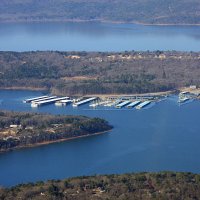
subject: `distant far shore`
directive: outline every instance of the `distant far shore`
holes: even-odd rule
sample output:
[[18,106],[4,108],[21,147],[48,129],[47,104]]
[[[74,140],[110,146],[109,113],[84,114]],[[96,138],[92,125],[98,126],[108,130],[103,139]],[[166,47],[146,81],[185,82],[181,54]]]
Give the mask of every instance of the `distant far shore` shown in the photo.
[[120,24],[131,24],[135,25],[152,26],[200,26],[200,24],[199,23],[195,24],[187,23],[148,23],[136,21],[121,21],[98,19],[90,20],[72,19],[54,19],[36,20],[23,20],[19,19],[21,20],[0,20],[0,23],[51,23],[55,22],[60,23],[65,22],[82,23],[90,22],[103,23]]

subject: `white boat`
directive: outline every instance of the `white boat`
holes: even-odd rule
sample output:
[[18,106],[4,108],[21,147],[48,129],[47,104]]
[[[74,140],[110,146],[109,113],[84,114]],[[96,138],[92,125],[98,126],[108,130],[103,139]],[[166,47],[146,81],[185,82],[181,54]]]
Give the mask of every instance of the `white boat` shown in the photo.
[[189,98],[185,97],[179,97],[178,103],[183,103],[189,100]]

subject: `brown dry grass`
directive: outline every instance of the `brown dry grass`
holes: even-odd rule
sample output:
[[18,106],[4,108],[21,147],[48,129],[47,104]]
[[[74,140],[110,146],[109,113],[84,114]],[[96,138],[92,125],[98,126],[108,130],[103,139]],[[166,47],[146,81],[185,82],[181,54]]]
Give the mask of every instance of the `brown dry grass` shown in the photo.
[[67,81],[76,81],[91,80],[97,80],[97,77],[95,76],[75,76],[73,77],[63,77],[60,79]]

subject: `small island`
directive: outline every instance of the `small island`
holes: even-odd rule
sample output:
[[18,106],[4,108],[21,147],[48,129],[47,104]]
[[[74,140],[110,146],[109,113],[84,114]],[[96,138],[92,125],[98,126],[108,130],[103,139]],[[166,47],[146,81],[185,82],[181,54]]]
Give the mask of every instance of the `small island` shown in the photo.
[[108,124],[106,120],[98,118],[91,118],[83,116],[67,116],[55,115],[32,113],[24,113],[16,112],[0,111],[0,152],[3,152],[20,148],[30,147],[68,140],[83,137],[95,135],[103,133],[112,129],[112,126]]

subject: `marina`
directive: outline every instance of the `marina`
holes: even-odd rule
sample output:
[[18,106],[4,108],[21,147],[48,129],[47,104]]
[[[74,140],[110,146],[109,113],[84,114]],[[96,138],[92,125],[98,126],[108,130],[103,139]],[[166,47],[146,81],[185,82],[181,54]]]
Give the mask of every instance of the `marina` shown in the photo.
[[[49,96],[51,95],[46,96],[42,96],[26,99],[22,101],[25,103],[31,103],[31,107],[35,108],[39,106],[49,104],[53,104],[53,103],[57,106],[63,106],[70,105],[70,103],[72,107],[77,107],[85,104],[90,103],[89,106],[90,108],[105,107],[110,107],[120,109],[132,108],[141,109],[145,107],[153,102],[159,102],[167,98],[171,94],[156,94],[157,93],[150,95],[151,94],[131,95],[114,95],[116,96],[106,95],[102,96],[100,95],[95,97],[85,96],[80,97],[76,98],[72,97],[65,97]],[[177,103],[180,105],[191,100],[195,99],[199,99],[199,92],[196,88],[195,91],[182,91],[178,94],[178,98]]]

